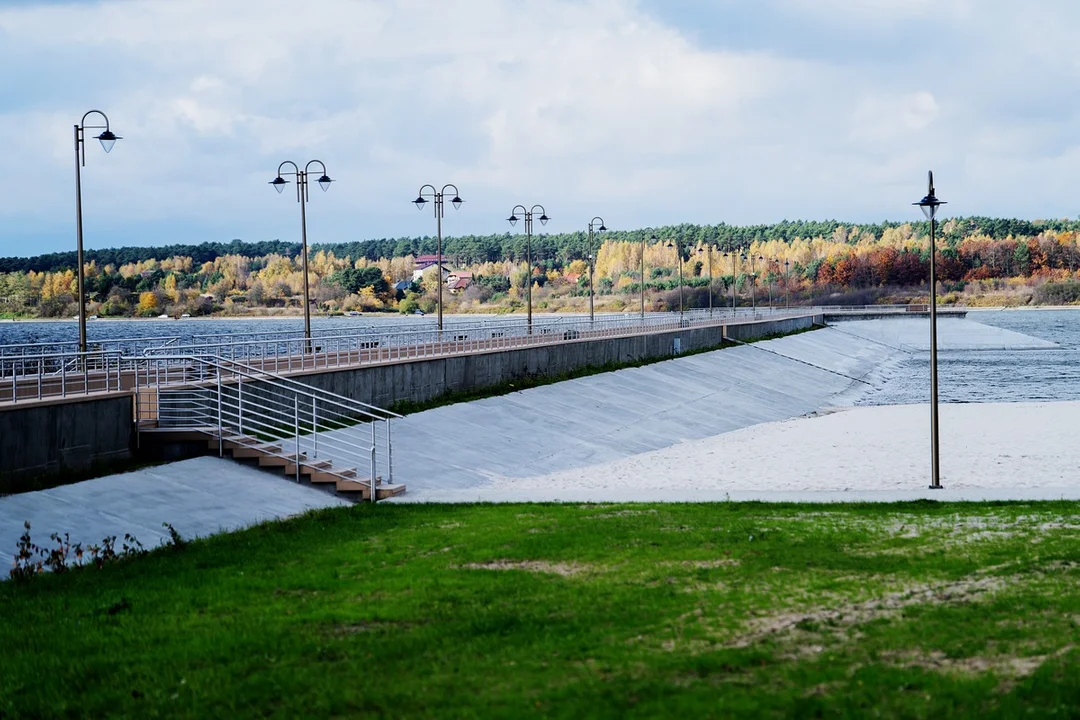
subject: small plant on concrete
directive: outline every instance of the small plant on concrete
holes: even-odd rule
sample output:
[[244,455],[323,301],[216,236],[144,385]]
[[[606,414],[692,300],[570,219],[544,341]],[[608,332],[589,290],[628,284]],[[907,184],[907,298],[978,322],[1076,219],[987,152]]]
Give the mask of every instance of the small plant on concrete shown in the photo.
[[[50,549],[39,549],[44,558],[44,567],[53,572],[58,573],[66,572],[69,568],[68,559],[73,550],[68,532],[61,537],[58,533],[51,533],[50,538],[57,545]],[[81,559],[82,552],[80,544],[76,544],[75,548],[77,555]]]
[[183,538],[173,525],[165,521],[162,525],[169,532],[169,547],[174,550],[181,550],[186,546],[188,541]]
[[10,573],[12,580],[28,580],[44,569],[41,561],[35,559],[41,550],[32,542],[30,532],[31,524],[27,520],[24,524],[24,531],[18,542],[13,569]]
[[120,556],[142,556],[148,553],[140,541],[129,533],[125,533],[124,540]]

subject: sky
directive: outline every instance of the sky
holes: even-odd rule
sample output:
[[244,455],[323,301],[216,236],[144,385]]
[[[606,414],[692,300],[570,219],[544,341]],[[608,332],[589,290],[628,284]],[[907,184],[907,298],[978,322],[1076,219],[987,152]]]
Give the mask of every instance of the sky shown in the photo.
[[595,215],[617,230],[680,223],[757,224],[789,219],[836,219],[854,222],[917,219],[929,169],[949,213],[1037,219],[1080,215],[1073,193],[1080,182],[1080,57],[1073,38],[1080,8],[1073,0],[568,0],[0,0],[0,137],[5,138],[0,185],[0,256],[31,255],[75,248],[73,125],[90,109],[104,110],[120,140],[109,155],[91,138],[82,177],[86,247],[300,238],[300,212],[293,193],[276,194],[268,184],[282,161],[322,160],[335,181],[327,194],[314,189],[307,211],[311,243],[435,234],[434,216],[411,205],[421,185],[455,183],[466,204],[446,210],[445,235],[523,231],[505,222],[515,204],[544,205],[554,232],[582,230]]

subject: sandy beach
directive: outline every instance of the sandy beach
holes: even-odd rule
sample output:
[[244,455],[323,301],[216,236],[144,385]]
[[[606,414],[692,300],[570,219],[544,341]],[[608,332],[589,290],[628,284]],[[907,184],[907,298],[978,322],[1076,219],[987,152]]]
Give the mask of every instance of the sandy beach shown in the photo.
[[[922,489],[929,483],[929,405],[904,405],[842,409],[812,417],[766,423],[594,466],[522,479],[500,478],[491,483],[490,490],[635,489],[651,491],[677,487],[683,490],[809,492],[898,491]],[[1074,427],[1080,422],[1080,402],[943,405],[940,410],[942,482],[949,489],[1080,488]]]

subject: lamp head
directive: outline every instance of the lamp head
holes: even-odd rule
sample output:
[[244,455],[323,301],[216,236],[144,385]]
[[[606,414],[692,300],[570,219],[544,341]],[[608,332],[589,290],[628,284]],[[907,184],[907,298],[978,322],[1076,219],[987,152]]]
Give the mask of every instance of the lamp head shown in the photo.
[[937,199],[935,194],[932,170],[928,174],[928,194],[918,202],[912,204],[919,206],[928,220],[933,220],[940,206],[946,203]]
[[288,181],[283,178],[279,175],[273,180],[269,182],[279,194],[282,193]]
[[550,218],[545,214],[547,213],[543,213],[540,217],[539,219],[542,225],[546,225]]
[[607,230],[606,226],[602,223],[598,229],[599,232],[603,232]]
[[116,140],[123,139],[116,135],[110,130],[107,129],[97,136],[97,137],[106,153],[109,153],[115,144]]
[[518,221],[516,214],[512,214],[508,219],[508,222],[512,225],[510,226],[515,226]]
[[330,185],[333,181],[328,175],[324,174],[317,181],[321,188],[324,192],[329,189]]
[[464,201],[460,197],[456,195],[451,202],[455,209],[455,210],[459,209]]
[[416,198],[413,202],[416,206],[418,210],[422,210],[427,201],[422,195]]

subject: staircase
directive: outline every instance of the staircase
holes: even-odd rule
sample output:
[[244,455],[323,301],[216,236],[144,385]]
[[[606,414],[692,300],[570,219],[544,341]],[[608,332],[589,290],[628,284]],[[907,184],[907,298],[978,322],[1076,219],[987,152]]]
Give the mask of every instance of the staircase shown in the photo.
[[[204,443],[207,449],[285,476],[355,501],[377,501],[403,493],[406,486],[393,480],[391,421],[400,415],[243,364],[217,357],[145,358],[147,385],[137,388],[136,413],[139,438],[153,435],[157,441]],[[155,372],[154,363],[175,363],[184,360],[186,373]]]

